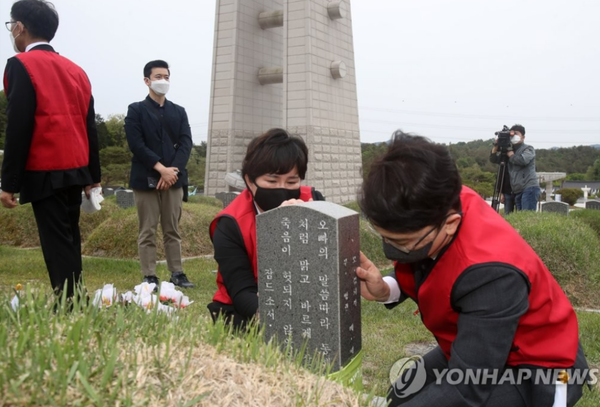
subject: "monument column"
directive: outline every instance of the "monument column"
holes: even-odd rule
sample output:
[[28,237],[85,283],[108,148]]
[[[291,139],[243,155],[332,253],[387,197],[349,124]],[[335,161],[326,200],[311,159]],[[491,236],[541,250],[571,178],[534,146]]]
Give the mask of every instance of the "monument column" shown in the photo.
[[309,166],[306,183],[320,190],[329,202],[344,203],[356,199],[356,192],[362,182],[361,170],[362,166],[350,4],[348,0],[218,0],[216,9],[215,44],[209,125],[205,193],[211,195],[228,190],[224,178],[227,173],[240,169],[248,141],[272,127],[282,127],[305,140],[309,148]]
[[[259,69],[277,67],[281,70],[283,58],[283,34],[281,26],[277,27],[276,20],[271,12],[283,9],[283,0],[217,0],[216,12],[209,122],[207,142],[207,151],[205,185],[205,194],[213,196],[218,192],[226,192],[230,190],[224,179],[226,174],[241,168],[247,145],[251,139],[274,127],[283,127],[282,99],[283,89],[281,84],[262,85],[258,79]],[[269,21],[264,30],[259,23],[259,17],[263,12]]]

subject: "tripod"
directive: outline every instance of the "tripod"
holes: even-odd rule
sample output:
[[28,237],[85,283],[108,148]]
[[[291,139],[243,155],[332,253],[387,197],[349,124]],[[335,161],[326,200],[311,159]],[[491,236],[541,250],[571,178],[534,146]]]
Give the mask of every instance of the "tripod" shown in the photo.
[[507,157],[505,153],[501,153],[500,161],[495,183],[493,196],[492,199],[492,207],[496,212],[500,212],[499,211],[500,198],[503,190],[505,180],[506,170],[506,163]]

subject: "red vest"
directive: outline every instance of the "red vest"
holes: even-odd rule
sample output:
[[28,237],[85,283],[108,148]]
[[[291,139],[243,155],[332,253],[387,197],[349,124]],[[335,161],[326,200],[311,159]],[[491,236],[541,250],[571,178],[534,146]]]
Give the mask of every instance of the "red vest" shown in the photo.
[[[26,166],[26,170],[33,171],[45,171],[73,169],[88,166],[89,160],[89,145],[87,131],[87,118],[91,97],[91,87],[88,77],[81,68],[69,60],[51,51],[34,50],[15,55],[22,63],[29,75],[36,94],[36,103],[35,120],[32,141]],[[5,78],[5,89],[7,89],[6,76]]]
[[396,264],[396,276],[402,290],[417,302],[424,324],[434,336],[448,359],[451,355],[451,345],[457,335],[458,314],[451,306],[451,292],[459,276],[469,267],[489,263],[503,263],[517,268],[527,275],[530,283],[529,310],[521,317],[506,364],[512,366],[527,364],[551,368],[564,368],[573,366],[578,348],[578,326],[575,313],[567,297],[537,254],[514,229],[471,189],[463,187],[461,198],[463,217],[457,237],[435,265],[427,278],[416,293],[414,275],[409,265]]
[[[249,190],[247,188],[222,211],[215,217],[210,226],[210,235],[212,240],[218,220],[222,217],[229,217],[236,221],[242,235],[247,253],[251,263],[255,281],[258,280],[257,260],[256,225],[256,212],[252,196]],[[233,304],[225,286],[220,271],[218,271],[216,280],[218,289],[212,300],[227,304]],[[307,202],[312,198],[312,187],[304,186],[300,186],[300,199]]]

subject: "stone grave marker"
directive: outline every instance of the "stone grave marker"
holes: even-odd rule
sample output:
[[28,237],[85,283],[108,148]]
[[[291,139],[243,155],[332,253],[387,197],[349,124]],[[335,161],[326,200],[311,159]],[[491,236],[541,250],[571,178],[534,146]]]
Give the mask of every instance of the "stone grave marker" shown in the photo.
[[564,202],[542,202],[541,211],[543,212],[560,213],[558,214],[568,215],[569,211],[569,204]]
[[600,201],[590,200],[592,201],[587,201],[585,205],[585,208],[588,209],[600,210]]
[[106,197],[114,195],[115,193],[114,189],[109,187],[103,187],[103,193],[104,197]]
[[131,190],[117,190],[115,193],[118,206],[125,209],[131,207],[135,206],[134,195],[133,191]]
[[282,207],[257,215],[258,277],[259,307],[260,322],[264,329],[267,340],[275,336],[283,346],[291,345],[292,349],[299,350],[306,341],[305,363],[310,362],[315,352],[320,353],[327,364],[333,362],[332,371],[339,371],[361,351],[361,309],[360,286],[355,270],[360,263],[359,240],[359,213],[330,202],[316,201]]
[[239,192],[218,192],[220,193],[216,193],[215,197],[223,202],[223,208],[226,208],[239,194]]

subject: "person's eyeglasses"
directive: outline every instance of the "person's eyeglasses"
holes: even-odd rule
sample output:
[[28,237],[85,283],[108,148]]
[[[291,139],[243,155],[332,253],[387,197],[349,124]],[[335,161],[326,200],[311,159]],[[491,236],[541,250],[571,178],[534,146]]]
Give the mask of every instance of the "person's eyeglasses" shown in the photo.
[[[444,224],[446,220],[451,214],[447,214],[444,218],[442,224],[439,226],[434,226],[418,240],[415,244],[411,245],[410,249],[404,245],[400,245],[395,242],[394,241],[382,236],[373,228],[371,224],[368,225],[369,230],[383,239],[387,243],[406,254],[410,253],[412,251],[429,235],[435,230],[439,228],[441,231],[441,228]],[[462,216],[461,212],[457,213]]]
[[5,22],[5,25],[8,31],[11,32],[12,32],[13,23],[14,24],[18,23],[15,21],[7,21],[9,22]]
[[399,245],[392,240],[389,239],[385,237],[383,237],[384,241],[399,250],[406,254],[410,253],[412,251],[429,235],[435,230],[439,227],[435,226],[431,229],[416,242],[415,244],[411,245],[411,246],[410,250],[407,246]]
[[406,254],[410,253],[412,251],[431,233],[439,227],[435,226],[432,228],[415,243],[411,245],[410,249],[406,246],[397,244],[392,240],[388,239],[388,238],[381,235],[369,224],[368,227],[373,233],[381,238],[387,243]]

